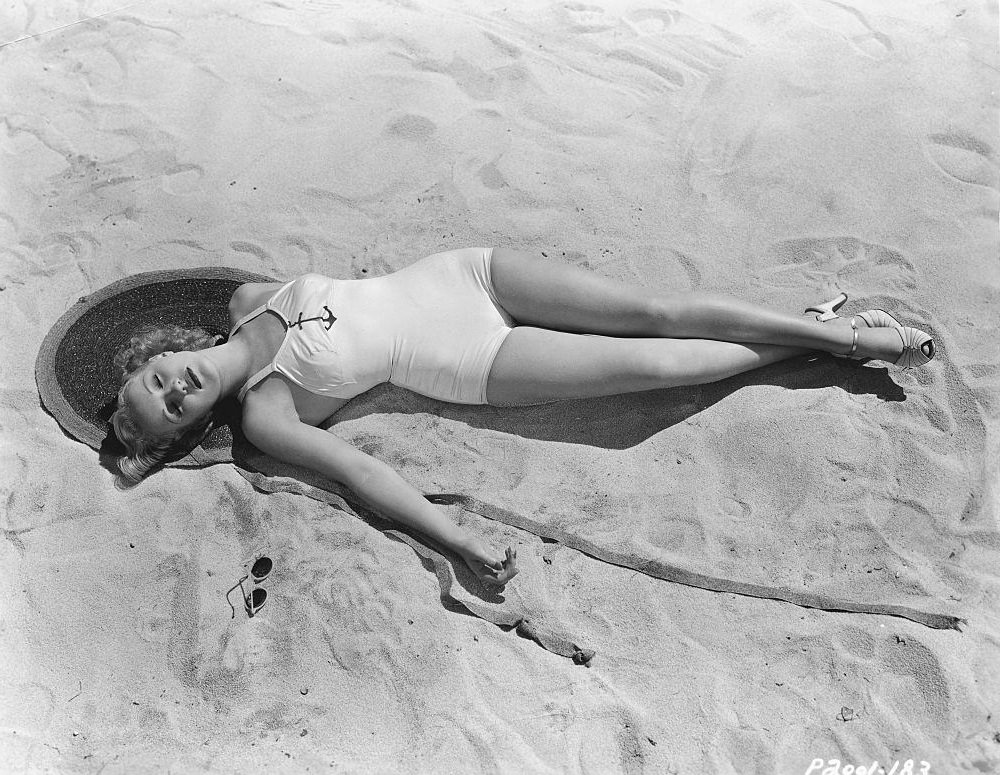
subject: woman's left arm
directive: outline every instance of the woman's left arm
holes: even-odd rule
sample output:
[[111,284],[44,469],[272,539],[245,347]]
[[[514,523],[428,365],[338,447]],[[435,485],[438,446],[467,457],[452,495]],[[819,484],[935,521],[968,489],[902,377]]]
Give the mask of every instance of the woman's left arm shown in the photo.
[[442,509],[427,501],[421,493],[390,467],[329,432],[300,422],[288,389],[282,382],[268,380],[250,393],[244,403],[242,427],[248,440],[264,452],[286,462],[304,466],[345,485],[377,511],[395,521],[416,529],[459,554],[478,578],[487,583],[503,585],[517,574],[516,551],[508,548],[503,558],[479,538],[453,522]]
[[494,585],[504,585],[517,574],[516,550],[509,547],[501,558],[483,540],[451,521],[441,509],[425,499],[422,494],[385,463],[372,458],[372,465],[368,467],[365,475],[351,489],[380,512],[433,538],[459,554],[480,580]]

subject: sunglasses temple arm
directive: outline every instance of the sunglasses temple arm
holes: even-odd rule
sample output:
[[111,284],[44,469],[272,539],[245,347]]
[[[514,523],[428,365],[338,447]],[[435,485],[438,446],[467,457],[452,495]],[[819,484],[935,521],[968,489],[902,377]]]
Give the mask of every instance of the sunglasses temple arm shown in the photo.
[[238,581],[237,584],[232,587],[227,591],[226,595],[226,599],[232,610],[232,614],[231,618],[235,619],[235,609],[229,599],[229,596],[233,590],[235,590],[238,586],[243,594],[244,602],[246,599],[246,595],[245,591],[242,586],[242,582],[249,577],[245,576]]

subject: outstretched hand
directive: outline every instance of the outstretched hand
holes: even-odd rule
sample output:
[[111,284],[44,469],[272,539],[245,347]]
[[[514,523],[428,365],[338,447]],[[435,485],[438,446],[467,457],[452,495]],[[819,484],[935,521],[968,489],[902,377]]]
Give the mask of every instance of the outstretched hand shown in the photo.
[[503,559],[498,558],[495,551],[478,538],[471,538],[460,552],[467,565],[481,582],[491,587],[501,587],[518,574],[516,549],[507,548]]

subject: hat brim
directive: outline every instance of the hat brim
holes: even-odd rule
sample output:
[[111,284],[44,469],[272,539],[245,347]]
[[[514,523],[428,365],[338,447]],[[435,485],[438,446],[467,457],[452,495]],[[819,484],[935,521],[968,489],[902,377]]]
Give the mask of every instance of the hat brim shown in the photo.
[[[67,434],[99,451],[104,462],[125,452],[109,427],[122,377],[114,368],[114,357],[139,330],[173,324],[191,328],[201,328],[212,334],[227,336],[229,329],[228,304],[236,288],[247,282],[275,282],[274,278],[225,267],[203,267],[187,269],[156,271],[129,276],[84,297],[63,314],[44,339],[36,361],[36,383],[44,408],[52,415]],[[192,452],[170,464],[185,466],[197,466],[232,460],[233,428],[238,427],[239,407],[232,398],[217,406],[215,428]]]

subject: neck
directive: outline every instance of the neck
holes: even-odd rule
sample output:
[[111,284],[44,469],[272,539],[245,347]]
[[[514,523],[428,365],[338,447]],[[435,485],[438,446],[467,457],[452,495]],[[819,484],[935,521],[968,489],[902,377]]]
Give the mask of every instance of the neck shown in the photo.
[[253,364],[253,358],[245,342],[238,340],[233,340],[210,348],[204,351],[205,355],[215,366],[220,377],[221,397],[234,395],[250,376]]

